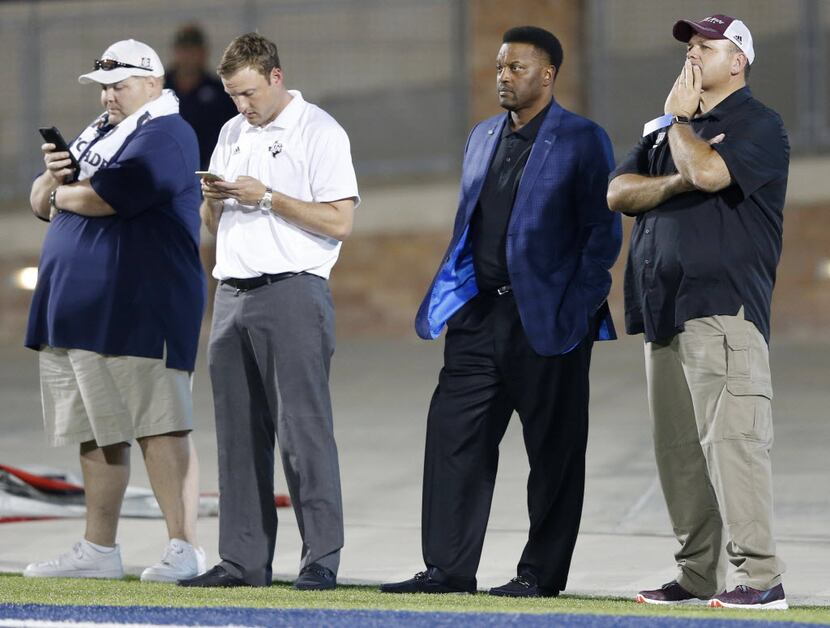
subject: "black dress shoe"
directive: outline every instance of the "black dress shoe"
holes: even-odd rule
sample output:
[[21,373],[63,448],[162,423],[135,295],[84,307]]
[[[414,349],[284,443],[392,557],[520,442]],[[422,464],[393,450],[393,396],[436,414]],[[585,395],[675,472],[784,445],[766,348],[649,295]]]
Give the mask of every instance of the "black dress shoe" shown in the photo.
[[331,590],[336,588],[336,575],[329,569],[316,563],[312,563],[301,570],[299,576],[293,585],[295,589],[307,591],[312,590],[316,591],[323,590]]
[[468,594],[475,593],[475,588],[467,589],[454,586],[434,579],[427,571],[417,573],[413,578],[400,582],[383,584],[380,588],[380,592],[385,593],[418,593],[441,594]]
[[252,586],[243,580],[232,575],[225,570],[221,565],[217,565],[205,573],[195,577],[187,579],[179,580],[177,584],[184,587],[229,587]]
[[531,574],[523,574],[514,578],[509,582],[501,586],[489,589],[489,595],[509,597],[558,597],[559,591],[548,590],[538,586],[536,577]]

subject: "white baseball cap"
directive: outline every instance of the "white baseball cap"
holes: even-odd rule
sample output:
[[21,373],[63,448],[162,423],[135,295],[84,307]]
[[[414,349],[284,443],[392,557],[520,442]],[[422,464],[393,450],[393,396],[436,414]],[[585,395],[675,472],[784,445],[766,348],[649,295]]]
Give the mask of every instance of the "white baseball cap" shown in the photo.
[[726,15],[716,14],[695,22],[690,20],[680,20],[673,26],[673,36],[680,41],[688,42],[694,33],[708,39],[726,39],[732,42],[745,54],[750,65],[754,62],[755,57],[752,36],[747,26],[742,21]]
[[148,44],[132,39],[117,42],[109,46],[95,63],[94,71],[79,76],[78,81],[83,84],[95,83],[106,84],[111,84],[120,82],[131,76],[147,76],[160,77],[164,75],[164,67],[158,55]]

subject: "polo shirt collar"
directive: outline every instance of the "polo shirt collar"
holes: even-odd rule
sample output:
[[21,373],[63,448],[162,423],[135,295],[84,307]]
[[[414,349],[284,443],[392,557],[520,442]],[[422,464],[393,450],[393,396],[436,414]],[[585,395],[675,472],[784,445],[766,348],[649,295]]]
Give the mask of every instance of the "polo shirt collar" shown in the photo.
[[752,94],[749,86],[745,86],[737,90],[728,96],[711,110],[697,118],[709,118],[720,119],[739,108],[746,100],[752,98]]
[[261,130],[263,131],[273,129],[288,129],[296,125],[299,121],[306,103],[302,96],[301,92],[297,90],[288,90],[288,92],[293,98],[274,120],[262,127],[252,125],[246,120],[247,127],[246,132]]
[[534,118],[517,131],[511,130],[510,119],[510,113],[507,114],[508,117],[502,132],[502,139],[514,133],[526,140],[535,140],[539,130],[546,116],[551,106],[550,102],[546,107],[539,112]]

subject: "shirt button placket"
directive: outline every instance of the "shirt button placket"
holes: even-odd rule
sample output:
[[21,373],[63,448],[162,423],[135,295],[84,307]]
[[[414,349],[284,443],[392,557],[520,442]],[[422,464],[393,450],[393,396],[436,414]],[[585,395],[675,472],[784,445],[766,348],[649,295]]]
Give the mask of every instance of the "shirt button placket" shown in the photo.
[[[650,237],[645,240],[643,248],[643,264],[645,268],[646,284],[649,291],[652,291],[654,287],[653,285],[654,277],[653,271],[654,247],[654,239]],[[648,222],[643,231],[644,235],[651,236],[652,228]]]

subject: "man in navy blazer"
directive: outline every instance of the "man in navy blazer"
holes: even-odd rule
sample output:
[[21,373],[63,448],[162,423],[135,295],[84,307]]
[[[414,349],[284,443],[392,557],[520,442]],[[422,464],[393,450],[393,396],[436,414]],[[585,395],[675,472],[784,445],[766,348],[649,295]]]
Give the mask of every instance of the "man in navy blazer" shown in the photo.
[[471,132],[465,150],[459,207],[451,243],[416,317],[416,330],[423,339],[437,338],[446,323],[445,361],[430,407],[427,426],[422,513],[422,546],[426,570],[403,582],[382,585],[381,591],[392,593],[422,592],[441,593],[473,592],[497,471],[499,444],[514,410],[519,413],[530,466],[528,484],[529,536],[514,579],[489,591],[494,595],[522,597],[556,596],[565,586],[582,510],[589,396],[588,375],[593,341],[616,338],[606,300],[612,282],[609,270],[618,256],[621,242],[621,222],[606,206],[607,177],[614,165],[609,138],[599,125],[563,109],[553,98],[553,85],[562,61],[562,48],[555,36],[546,30],[527,26],[506,31],[497,59],[497,87],[501,106],[509,112],[478,123]]

